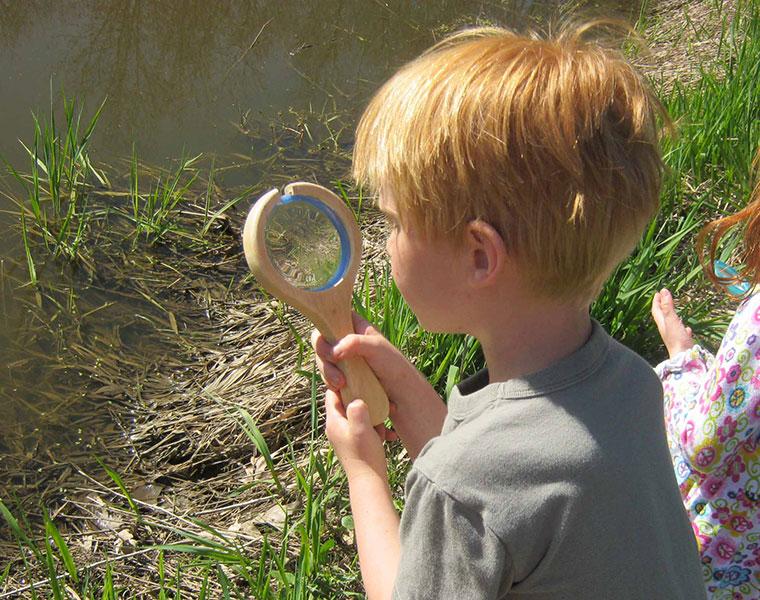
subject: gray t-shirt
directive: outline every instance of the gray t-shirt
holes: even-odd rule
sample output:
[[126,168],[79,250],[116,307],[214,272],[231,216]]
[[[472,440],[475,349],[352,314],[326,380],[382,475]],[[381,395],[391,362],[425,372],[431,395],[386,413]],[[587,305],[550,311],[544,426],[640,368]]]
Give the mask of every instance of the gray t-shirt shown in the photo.
[[461,383],[452,393],[442,434],[428,442],[412,467],[406,483],[406,504],[401,520],[401,559],[393,596],[397,599],[483,599],[500,598],[610,600],[697,600],[705,598],[695,540],[682,505],[666,443],[661,384],[645,360],[612,339],[595,321],[590,339],[580,350],[546,369],[522,378],[489,384],[486,370]]

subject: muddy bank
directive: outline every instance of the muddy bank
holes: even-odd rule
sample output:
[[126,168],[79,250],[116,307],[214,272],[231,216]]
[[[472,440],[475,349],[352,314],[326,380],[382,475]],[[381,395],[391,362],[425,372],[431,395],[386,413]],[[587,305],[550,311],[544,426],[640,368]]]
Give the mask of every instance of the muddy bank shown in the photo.
[[[261,551],[265,534],[275,542],[283,528],[283,508],[297,515],[303,504],[292,465],[310,460],[306,451],[312,426],[311,363],[305,339],[310,327],[296,314],[261,294],[247,272],[239,242],[241,224],[249,201],[270,187],[301,177],[327,183],[347,176],[350,133],[337,142],[331,131],[350,131],[351,122],[335,121],[320,134],[319,123],[294,118],[268,138],[252,128],[240,127],[253,146],[288,138],[287,151],[262,169],[266,183],[248,191],[246,199],[222,211],[242,190],[221,188],[207,178],[196,181],[171,217],[179,226],[157,242],[129,234],[130,221],[117,210],[97,214],[91,225],[95,234],[83,249],[88,259],[77,268],[70,286],[48,286],[22,293],[39,346],[29,343],[37,369],[59,374],[60,395],[76,405],[69,442],[63,444],[21,433],[6,438],[7,451],[0,460],[0,496],[35,525],[41,521],[41,505],[53,516],[79,566],[96,565],[94,573],[103,573],[103,555],[108,556],[119,584],[145,597],[153,597],[160,584],[156,569],[157,551],[146,547],[189,538],[185,534],[208,536],[208,525],[254,557]],[[714,3],[673,3],[658,6],[646,31],[654,50],[647,63],[653,77],[688,82],[698,75],[700,63],[725,57],[717,31],[723,31],[728,8],[716,9]],[[0,594],[22,588],[24,579],[42,577],[45,573],[25,572],[11,530],[1,525],[0,557],[12,567]],[[364,206],[365,263],[381,272],[385,262],[381,250],[384,230],[372,209]],[[93,189],[92,206],[122,206],[128,212],[129,168],[115,167],[112,189]],[[341,522],[342,499],[335,497],[328,522],[338,561],[352,562],[351,540]],[[243,428],[244,412],[250,414],[272,455],[275,474]],[[191,572],[184,580],[185,590],[200,590],[201,578]],[[101,296],[71,298],[71,289],[100,289]],[[186,560],[173,555],[165,565],[171,574]],[[23,282],[24,264],[13,271],[16,286]],[[357,192],[348,191],[354,206],[358,208]],[[110,477],[103,464],[119,475]],[[31,368],[25,362],[13,368]]]

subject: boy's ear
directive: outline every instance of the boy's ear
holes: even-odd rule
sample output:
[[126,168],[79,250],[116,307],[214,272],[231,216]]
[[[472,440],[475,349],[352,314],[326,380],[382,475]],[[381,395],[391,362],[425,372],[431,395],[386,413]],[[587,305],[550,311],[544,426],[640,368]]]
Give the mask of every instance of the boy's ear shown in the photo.
[[495,277],[504,269],[507,259],[507,252],[503,238],[494,227],[482,220],[476,219],[467,224],[465,235],[465,243],[468,256],[468,262],[469,278],[471,283],[479,287],[493,282]]

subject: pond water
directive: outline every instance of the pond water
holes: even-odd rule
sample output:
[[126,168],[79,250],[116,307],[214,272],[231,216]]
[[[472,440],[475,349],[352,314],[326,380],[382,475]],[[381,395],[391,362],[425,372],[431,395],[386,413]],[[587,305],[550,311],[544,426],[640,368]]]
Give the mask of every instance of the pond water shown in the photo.
[[[21,171],[29,161],[19,140],[31,143],[33,132],[32,112],[44,118],[53,105],[59,113],[61,92],[83,104],[86,119],[106,100],[90,152],[96,160],[116,165],[135,148],[142,161],[165,166],[183,154],[217,155],[221,162],[263,160],[310,135],[310,121],[329,127],[330,115],[340,115],[333,141],[346,151],[352,142],[351,124],[373,91],[399,66],[446,33],[470,24],[501,24],[520,29],[573,8],[566,2],[521,0],[444,0],[433,2],[398,0],[293,0],[234,2],[230,1],[178,0],[29,0],[22,2],[3,0],[0,5],[0,155]],[[6,418],[0,429],[0,453],[28,449],[39,437],[78,434],[67,417],[67,407],[77,404],[76,375],[50,367],[66,355],[65,343],[56,343],[51,323],[45,323],[49,335],[34,334],[29,308],[39,302],[32,289],[21,285],[27,278],[15,206],[6,195],[0,195],[0,401]],[[128,334],[135,321],[135,306],[119,309],[122,300],[106,289],[75,288],[78,280],[64,273],[60,283],[90,307],[108,306],[100,315],[110,322],[119,323],[122,339],[140,340],[139,330]],[[585,2],[584,14],[637,18],[640,3],[621,1]],[[262,173],[253,167],[236,169],[226,183],[255,183]],[[292,132],[294,136],[277,140],[277,149],[265,133],[276,125]],[[65,295],[50,321],[67,313]],[[55,413],[56,420],[42,423],[41,416]],[[7,175],[0,182],[3,190],[11,189]],[[325,174],[325,184],[336,174]]]

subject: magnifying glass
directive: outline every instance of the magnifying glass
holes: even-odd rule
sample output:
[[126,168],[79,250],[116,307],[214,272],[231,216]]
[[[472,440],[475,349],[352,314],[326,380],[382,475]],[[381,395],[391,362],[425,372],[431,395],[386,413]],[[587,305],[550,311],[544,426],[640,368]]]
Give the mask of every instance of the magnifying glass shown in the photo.
[[[259,284],[270,293],[294,307],[313,322],[328,342],[333,343],[348,334],[354,333],[351,311],[352,292],[361,256],[361,235],[353,213],[338,196],[322,186],[300,182],[287,185],[282,196],[276,188],[259,197],[251,209],[244,226],[243,242],[246,259]],[[359,397],[367,404],[373,426],[382,423],[388,415],[388,401],[386,393],[368,364],[360,357],[337,362],[346,379],[346,386],[340,391],[344,406]]]

